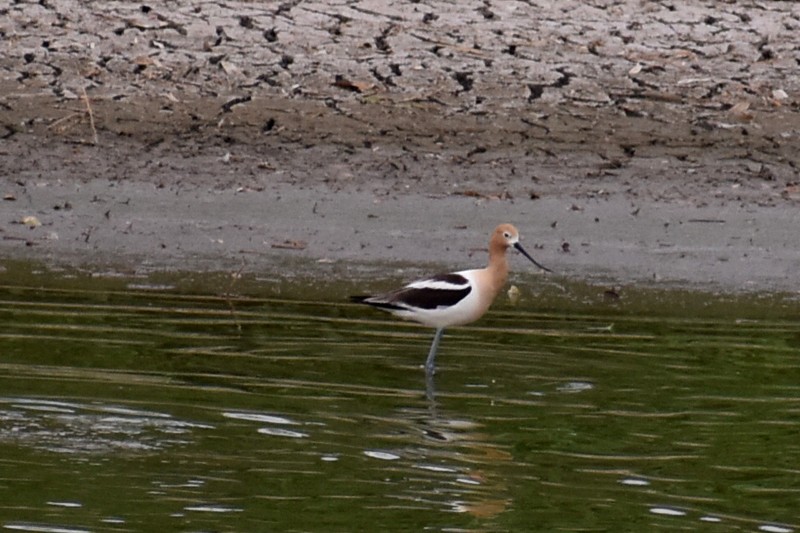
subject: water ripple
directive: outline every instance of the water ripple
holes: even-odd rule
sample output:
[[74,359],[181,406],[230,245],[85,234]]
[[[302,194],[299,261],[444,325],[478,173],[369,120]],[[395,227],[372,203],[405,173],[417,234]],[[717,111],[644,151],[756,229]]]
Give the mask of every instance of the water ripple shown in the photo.
[[512,530],[539,523],[543,529],[607,529],[634,521],[646,529],[692,529],[702,525],[774,533],[794,533],[800,447],[797,443],[799,327],[790,319],[764,319],[759,308],[750,317],[676,317],[674,311],[634,312],[620,306],[569,312],[498,308],[475,326],[448,330],[439,355],[440,371],[428,396],[421,368],[432,332],[343,302],[210,296],[170,293],[171,284],[158,282],[120,291],[0,289],[0,387],[0,447],[2,452],[5,529],[66,532],[105,529],[116,524],[132,530],[318,530],[322,519],[329,530]]

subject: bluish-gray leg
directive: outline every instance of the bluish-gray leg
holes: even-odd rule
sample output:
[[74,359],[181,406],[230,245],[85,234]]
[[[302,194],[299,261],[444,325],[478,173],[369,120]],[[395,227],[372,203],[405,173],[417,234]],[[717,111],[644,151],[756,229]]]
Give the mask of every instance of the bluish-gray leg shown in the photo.
[[433,373],[427,373],[425,378],[426,384],[426,397],[430,404],[431,409],[435,410],[436,405],[435,402],[435,379]]
[[440,341],[444,332],[444,328],[437,328],[425,365],[426,375],[433,375],[435,372],[435,359]]

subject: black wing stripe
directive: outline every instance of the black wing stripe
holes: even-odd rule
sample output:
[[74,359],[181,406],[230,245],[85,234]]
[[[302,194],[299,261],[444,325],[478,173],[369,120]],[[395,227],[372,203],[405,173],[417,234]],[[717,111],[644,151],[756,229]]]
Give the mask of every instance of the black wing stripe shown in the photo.
[[424,288],[418,289],[414,288],[402,289],[392,294],[390,299],[386,303],[410,308],[414,308],[430,310],[442,307],[449,307],[458,303],[469,295],[472,290],[470,286],[457,290]]
[[465,277],[459,274],[451,273],[441,274],[429,278],[433,281],[437,281],[444,282],[459,286],[466,285],[470,282]]
[[454,286],[454,288],[423,287],[406,287],[386,294],[373,296],[351,296],[351,301],[365,304],[390,311],[400,311],[418,309],[432,310],[437,308],[453,306],[468,296],[472,290],[469,280],[460,274],[440,274],[419,283],[423,283],[426,281],[444,283]]

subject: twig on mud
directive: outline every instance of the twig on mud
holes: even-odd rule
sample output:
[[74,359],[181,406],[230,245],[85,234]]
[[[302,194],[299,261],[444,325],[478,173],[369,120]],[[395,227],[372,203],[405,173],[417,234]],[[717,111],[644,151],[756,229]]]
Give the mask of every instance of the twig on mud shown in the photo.
[[77,124],[81,122],[84,116],[88,117],[89,125],[92,132],[92,141],[82,139],[77,142],[88,144],[97,145],[99,142],[94,117],[93,109],[85,87],[82,87],[82,93],[81,100],[83,100],[85,106],[85,110],[75,110],[71,113],[54,121],[46,127],[50,130],[56,130],[59,134],[63,134],[73,126],[72,121],[76,119]]
[[79,117],[84,113],[81,112],[74,112],[61,118],[55,121],[48,125],[48,129],[55,129],[63,123],[74,118]]
[[90,126],[93,134],[93,144],[96,145],[98,144],[98,135],[96,130],[93,112],[87,92],[85,87],[82,87],[82,96],[85,103],[89,119]]

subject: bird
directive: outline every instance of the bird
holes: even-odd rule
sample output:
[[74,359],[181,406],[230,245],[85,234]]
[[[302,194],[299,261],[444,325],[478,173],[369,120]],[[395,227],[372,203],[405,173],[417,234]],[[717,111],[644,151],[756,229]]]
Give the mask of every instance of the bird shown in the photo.
[[492,233],[488,246],[489,260],[486,268],[466,270],[436,275],[410,283],[398,289],[383,294],[350,296],[352,302],[365,304],[389,312],[398,317],[411,320],[435,328],[435,333],[425,364],[426,375],[431,376],[435,373],[435,360],[440,342],[446,328],[468,324],[477,320],[485,314],[507,281],[509,269],[506,253],[512,247],[521,253],[535,265],[546,272],[553,272],[539,263],[521,246],[518,229],[511,224],[505,223],[497,226]]

